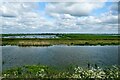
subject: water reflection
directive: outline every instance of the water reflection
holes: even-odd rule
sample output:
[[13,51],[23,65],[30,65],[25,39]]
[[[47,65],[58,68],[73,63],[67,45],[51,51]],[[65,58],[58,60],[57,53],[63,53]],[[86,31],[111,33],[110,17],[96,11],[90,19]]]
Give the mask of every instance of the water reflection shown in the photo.
[[2,57],[4,62],[3,69],[5,69],[16,66],[20,66],[28,64],[30,65],[35,64],[41,64],[46,65],[53,66],[61,68],[68,66],[72,64],[74,65],[78,65],[84,67],[88,66],[88,62],[89,63],[92,65],[98,64],[96,65],[101,66],[109,66],[113,65],[118,64],[118,46],[59,46],[41,47],[27,47],[9,46],[3,46],[2,51],[3,49]]
[[2,38],[59,38],[55,35],[23,35],[21,36],[2,36]]

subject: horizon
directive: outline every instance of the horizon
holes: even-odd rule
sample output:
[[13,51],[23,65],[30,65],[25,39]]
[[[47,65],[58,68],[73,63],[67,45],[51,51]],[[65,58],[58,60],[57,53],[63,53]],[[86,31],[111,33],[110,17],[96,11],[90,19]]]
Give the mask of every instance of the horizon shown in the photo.
[[0,33],[1,34],[110,34],[115,35],[113,34],[118,35],[120,35],[120,33],[77,33],[71,32],[67,33],[69,32],[58,33],[50,32],[51,33],[47,32],[45,33]]

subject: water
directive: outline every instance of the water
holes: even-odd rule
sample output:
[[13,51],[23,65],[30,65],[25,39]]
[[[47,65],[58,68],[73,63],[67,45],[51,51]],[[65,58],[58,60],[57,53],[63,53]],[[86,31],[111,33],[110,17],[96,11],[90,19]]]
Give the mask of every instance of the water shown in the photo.
[[91,65],[97,64],[99,66],[109,66],[113,65],[118,64],[118,46],[59,46],[41,47],[27,47],[9,46],[3,46],[2,49],[2,57],[4,62],[3,66],[3,70],[6,69],[8,69],[12,67],[25,65],[28,64],[30,65],[35,64],[41,64],[45,65],[52,66],[59,68],[63,68],[67,66],[74,65],[78,65],[84,67],[86,67],[88,63],[93,64]]
[[59,38],[55,35],[23,35],[21,36],[2,36],[2,38]]

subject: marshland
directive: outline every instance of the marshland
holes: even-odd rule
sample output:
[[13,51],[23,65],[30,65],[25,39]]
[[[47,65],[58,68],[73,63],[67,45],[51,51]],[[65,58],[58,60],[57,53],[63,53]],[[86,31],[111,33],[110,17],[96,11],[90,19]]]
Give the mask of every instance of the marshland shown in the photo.
[[3,69],[2,75],[4,79],[11,78],[15,79],[17,78],[21,79],[26,78],[31,78],[52,79],[62,79],[60,78],[67,79],[79,79],[77,78],[84,80],[95,79],[116,80],[120,79],[119,75],[120,67],[119,69],[118,46],[120,45],[119,38],[120,40],[120,35],[116,34],[59,34],[47,33],[45,34],[2,34],[1,38],[2,42],[1,44],[2,48],[2,71]]
[[120,80],[120,64],[119,45],[120,47],[119,20],[120,20],[118,16],[120,11],[119,6],[120,2],[117,0],[113,1],[105,0],[72,0],[70,1],[66,0],[52,1],[54,0],[47,1],[49,0],[41,1],[35,0],[29,1],[25,0],[21,1],[15,0],[14,2],[4,0],[0,6],[0,22],[1,26],[0,33],[0,64],[1,62],[0,71],[0,79],[5,80],[63,80]]
[[50,34],[46,33],[47,34],[2,34],[2,44],[0,45],[10,45],[25,46],[43,46],[58,45],[118,45],[120,44],[119,39],[120,41],[120,35],[116,34],[52,34],[54,33]]

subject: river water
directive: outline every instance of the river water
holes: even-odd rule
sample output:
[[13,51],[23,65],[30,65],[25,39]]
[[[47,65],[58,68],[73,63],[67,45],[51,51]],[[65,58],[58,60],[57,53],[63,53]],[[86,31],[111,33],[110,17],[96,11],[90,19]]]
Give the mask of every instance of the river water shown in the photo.
[[117,65],[118,63],[118,46],[73,46],[57,45],[53,45],[55,46],[43,47],[28,47],[10,46],[2,46],[2,52],[3,70],[18,66],[29,65],[37,64],[41,64],[45,65],[52,66],[59,68],[64,68],[71,65],[78,65],[82,67],[86,67],[89,62],[92,65],[97,64],[97,65],[102,67],[106,66]]

